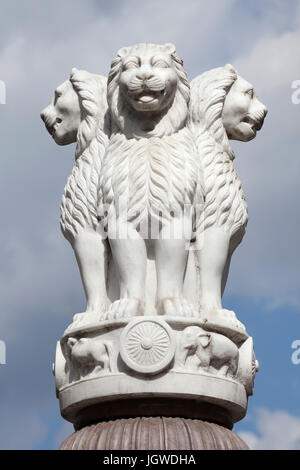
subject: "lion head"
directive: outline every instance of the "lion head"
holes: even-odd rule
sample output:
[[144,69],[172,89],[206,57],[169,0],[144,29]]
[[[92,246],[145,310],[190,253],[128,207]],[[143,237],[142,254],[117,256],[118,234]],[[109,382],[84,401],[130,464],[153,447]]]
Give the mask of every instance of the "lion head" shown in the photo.
[[238,75],[237,78],[231,87],[225,98],[222,114],[222,119],[225,130],[229,139],[247,142],[255,138],[256,134],[262,127],[267,111],[266,107],[258,100],[253,87],[250,83]]
[[113,60],[108,78],[108,87],[107,98],[114,125],[128,136],[140,137],[170,135],[183,127],[187,119],[189,98],[189,86],[182,62],[177,56],[174,45],[170,44],[161,45],[147,44],[139,44],[134,46],[122,48],[118,52],[117,57]]
[[81,112],[79,99],[78,95],[73,86],[70,79],[68,79],[56,88],[56,89],[50,103],[41,113],[41,117],[49,133],[58,145],[67,145],[76,142],[78,129],[81,121]]
[[251,84],[237,74],[236,70],[229,64],[222,67],[216,68],[202,74],[194,79],[191,83],[191,96],[189,116],[191,122],[208,130],[215,140],[231,153],[228,139],[248,142],[256,136],[256,132],[260,130],[263,124],[267,111],[266,107],[259,101]]
[[77,142],[77,146],[76,155],[81,154],[95,136],[99,128],[102,132],[108,125],[108,120],[106,94],[107,79],[103,76],[91,73],[73,68],[68,80],[67,80],[57,87],[50,103],[41,113],[41,117],[48,131],[58,145],[67,145]]

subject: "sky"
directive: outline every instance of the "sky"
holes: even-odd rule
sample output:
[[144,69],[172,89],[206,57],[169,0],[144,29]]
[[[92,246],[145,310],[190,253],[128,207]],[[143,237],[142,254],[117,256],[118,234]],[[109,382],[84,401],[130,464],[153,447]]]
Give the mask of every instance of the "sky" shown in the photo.
[[61,418],[51,370],[56,344],[75,313],[83,311],[85,300],[73,252],[59,230],[59,207],[64,185],[74,163],[74,146],[59,148],[46,132],[38,114],[49,102],[54,89],[69,76],[72,67],[107,75],[111,61],[120,47],[141,42],[174,42],[190,79],[211,68],[231,63],[243,77],[252,83],[269,112],[262,130],[254,141],[247,144],[232,142],[236,156],[236,167],[245,191],[249,210],[249,223],[243,243],[235,252],[223,305],[234,310],[253,338],[260,369],[256,379],[254,396],[250,398],[247,416],[233,428],[254,449],[300,449],[300,365],[292,362],[292,343],[300,338],[300,281],[299,244],[300,106],[292,102],[292,83],[300,78],[300,0],[254,0],[247,2],[240,0],[145,0],[54,0],[47,2],[36,0],[0,0],[0,79],[6,84],[6,104],[0,104],[0,212],[1,216],[0,247],[1,258],[0,269],[0,339],[6,343],[6,364],[0,366],[0,449],[55,449],[72,431],[72,426]]

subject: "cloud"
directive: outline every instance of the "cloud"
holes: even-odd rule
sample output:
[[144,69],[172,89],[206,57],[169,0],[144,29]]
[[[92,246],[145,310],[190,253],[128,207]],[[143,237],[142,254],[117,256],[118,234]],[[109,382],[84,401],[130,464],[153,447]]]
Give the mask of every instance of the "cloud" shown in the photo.
[[300,77],[300,57],[297,53],[297,46],[300,40],[300,30],[298,25],[297,30],[285,32],[279,36],[269,36],[260,37],[248,55],[236,60],[235,64],[240,71],[248,76],[250,80],[255,80],[257,85],[262,92],[270,93],[282,86],[290,85],[293,76],[295,79]]
[[239,435],[248,445],[251,449],[260,450],[300,450],[300,417],[293,416],[285,411],[275,411],[273,412],[265,408],[261,408],[256,411],[256,418],[255,423],[257,431],[255,433],[248,431],[240,431]]

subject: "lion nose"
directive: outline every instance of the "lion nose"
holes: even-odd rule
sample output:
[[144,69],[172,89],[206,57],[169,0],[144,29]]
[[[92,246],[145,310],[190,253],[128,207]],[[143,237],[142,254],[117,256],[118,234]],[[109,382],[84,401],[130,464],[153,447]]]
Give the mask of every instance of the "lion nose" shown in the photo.
[[49,105],[47,106],[41,111],[40,116],[44,123],[46,124],[47,120],[47,116],[49,120],[49,118],[51,109]]
[[151,79],[154,76],[151,70],[140,70],[136,76],[139,79],[143,81]]

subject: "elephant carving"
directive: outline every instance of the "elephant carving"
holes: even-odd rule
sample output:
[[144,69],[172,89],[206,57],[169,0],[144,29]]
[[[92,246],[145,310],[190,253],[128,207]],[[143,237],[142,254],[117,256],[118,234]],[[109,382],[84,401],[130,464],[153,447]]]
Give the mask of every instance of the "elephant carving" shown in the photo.
[[209,332],[197,326],[189,326],[182,333],[177,360],[177,365],[186,370],[197,371],[201,369],[206,372],[233,378],[237,372],[239,355],[239,351],[236,345],[229,339],[225,336],[214,332]]
[[111,362],[113,350],[111,342],[106,341],[102,341],[98,339],[88,338],[82,338],[78,339],[71,337],[69,337],[66,344],[66,356],[69,361],[70,371],[70,381],[74,381],[79,380],[86,376],[102,374],[112,372],[112,367]]

